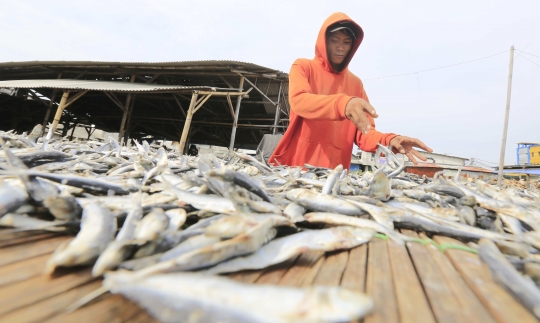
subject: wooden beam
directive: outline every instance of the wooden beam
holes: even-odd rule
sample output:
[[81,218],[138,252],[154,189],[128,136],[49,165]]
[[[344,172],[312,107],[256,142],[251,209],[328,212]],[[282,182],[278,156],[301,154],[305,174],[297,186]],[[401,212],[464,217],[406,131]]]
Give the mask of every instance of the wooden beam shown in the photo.
[[193,113],[196,113],[208,99],[212,96],[212,92],[208,94],[207,93],[206,98],[205,96],[203,100],[199,100],[201,101],[196,107],[193,111]]
[[63,112],[65,108],[66,103],[69,96],[69,90],[64,90],[64,92],[58,107],[54,118],[53,123],[49,130],[48,134],[46,138],[48,140],[52,139],[54,133],[56,129],[61,118]]
[[119,101],[118,102],[116,96],[113,97],[110,92],[106,91],[103,91],[103,93],[105,93],[107,97],[109,97],[113,103],[114,103],[123,111],[127,110],[126,109]]
[[182,133],[182,134],[179,145],[179,150],[182,154],[183,152],[186,144],[186,140],[188,135],[191,122],[193,114],[194,107],[197,100],[198,94],[195,90],[192,95],[192,97],[189,108],[187,114],[186,119]]
[[231,99],[230,100],[230,95],[227,95],[227,100],[231,115],[233,119],[236,119],[234,110]]
[[76,101],[81,97],[89,91],[87,90],[79,92],[68,101],[66,103],[64,107],[64,109],[68,107],[70,105]]
[[34,99],[35,101],[39,102],[44,105],[44,106],[48,108],[48,104],[39,97],[37,95],[32,89],[29,89],[29,92]]
[[181,112],[182,112],[183,116],[186,117],[186,113],[183,108],[178,99],[176,96],[177,95],[173,93],[173,97],[176,102],[177,103],[179,107]]
[[[132,109],[131,101],[132,99],[133,94],[128,94],[126,100],[125,106],[126,108],[124,111],[120,127],[118,138],[118,142],[121,142],[124,138],[124,141],[126,141],[124,137],[125,135],[126,124],[128,116],[128,115]],[[135,74],[133,74],[130,79],[131,83],[134,83],[136,78]]]
[[230,87],[228,88],[232,88],[230,89],[235,88],[220,74],[217,75],[224,81],[225,85],[226,84]]

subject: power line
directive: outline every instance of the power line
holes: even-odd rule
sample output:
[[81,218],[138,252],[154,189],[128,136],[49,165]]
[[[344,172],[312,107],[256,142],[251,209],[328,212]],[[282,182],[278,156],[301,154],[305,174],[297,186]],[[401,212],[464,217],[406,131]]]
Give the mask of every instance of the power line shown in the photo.
[[522,51],[523,50],[515,49],[517,50],[524,54],[530,55],[533,56],[540,58],[540,56],[538,56],[534,54]]
[[397,77],[411,75],[430,71],[440,69],[451,67],[476,61],[485,59],[493,57],[508,52],[508,50],[501,52],[491,55],[484,57],[466,61],[449,65],[442,66],[434,68],[419,71],[410,73],[399,74],[393,75],[374,78],[369,79],[365,79],[365,81],[371,80],[375,80],[379,79]]
[[521,57],[524,58],[534,64],[540,67],[540,65],[536,63],[528,58],[524,56]]

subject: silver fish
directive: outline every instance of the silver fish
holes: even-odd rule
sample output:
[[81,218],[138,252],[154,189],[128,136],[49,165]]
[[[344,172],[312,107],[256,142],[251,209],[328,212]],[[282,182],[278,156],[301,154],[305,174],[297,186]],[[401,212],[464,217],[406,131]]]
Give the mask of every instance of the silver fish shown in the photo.
[[235,258],[226,262],[221,263],[207,270],[206,274],[217,274],[247,270],[261,269],[290,259],[304,252],[311,251],[322,251],[326,252],[341,249],[349,249],[370,241],[376,231],[366,228],[340,227],[335,228],[301,232],[296,234],[271,241],[252,254],[242,257]]
[[290,322],[345,322],[360,319],[372,310],[373,302],[370,297],[360,292],[355,292],[339,287],[320,286],[305,288],[298,288],[267,285],[253,285],[236,282],[227,278],[191,273],[180,273],[156,275],[140,278],[135,274],[125,273],[109,273],[102,284],[113,293],[119,293],[136,302],[158,320],[169,323],[190,321],[191,322],[227,322],[248,323],[271,322],[275,323]]
[[93,263],[105,249],[109,242],[113,240],[116,229],[116,223],[115,219],[108,209],[102,207],[96,203],[91,203],[83,209],[83,212],[80,231],[74,239],[58,247],[46,264],[45,272],[50,274],[54,271],[56,267],[65,266],[73,266]]

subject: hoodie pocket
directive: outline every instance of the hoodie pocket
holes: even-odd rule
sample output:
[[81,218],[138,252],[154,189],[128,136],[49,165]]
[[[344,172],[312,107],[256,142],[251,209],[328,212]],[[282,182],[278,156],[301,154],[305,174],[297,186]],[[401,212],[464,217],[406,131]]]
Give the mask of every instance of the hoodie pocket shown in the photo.
[[294,137],[285,151],[280,154],[275,156],[277,160],[284,164],[291,165],[297,165],[302,166],[306,163],[316,166],[331,168],[343,163],[342,158],[342,150],[339,148],[331,144],[313,141],[298,137]]

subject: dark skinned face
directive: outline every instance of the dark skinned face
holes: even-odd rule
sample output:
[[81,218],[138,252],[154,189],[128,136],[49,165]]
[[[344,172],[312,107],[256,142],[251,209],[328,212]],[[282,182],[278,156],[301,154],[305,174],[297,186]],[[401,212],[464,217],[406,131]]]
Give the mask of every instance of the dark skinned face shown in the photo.
[[328,34],[326,40],[327,53],[328,59],[334,71],[342,71],[342,64],[350,51],[352,46],[353,39],[346,33],[341,30],[339,30]]

